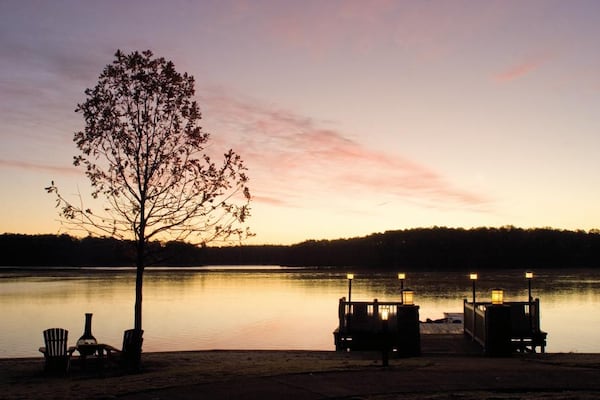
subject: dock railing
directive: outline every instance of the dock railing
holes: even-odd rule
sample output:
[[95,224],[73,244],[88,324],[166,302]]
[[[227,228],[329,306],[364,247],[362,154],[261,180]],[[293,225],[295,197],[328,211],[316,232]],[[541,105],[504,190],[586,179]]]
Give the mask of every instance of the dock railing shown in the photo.
[[485,346],[485,306],[489,303],[469,303],[464,299],[464,308],[463,313],[464,317],[464,321],[463,325],[465,334],[469,336],[483,346]]
[[464,299],[464,333],[482,346],[486,352],[494,352],[493,347],[501,347],[503,352],[509,351],[507,347],[510,343],[510,351],[533,352],[539,347],[541,352],[545,351],[547,333],[540,329],[540,303],[538,298],[530,302],[505,302],[501,305],[493,305],[488,302],[479,302],[475,304]]
[[372,301],[357,301],[347,302],[345,298],[340,298],[338,309],[339,323],[338,327],[334,332],[334,338],[336,350],[380,350],[383,345],[402,355],[416,355],[420,354],[419,306],[413,305],[406,305],[400,302],[381,302],[376,299]]

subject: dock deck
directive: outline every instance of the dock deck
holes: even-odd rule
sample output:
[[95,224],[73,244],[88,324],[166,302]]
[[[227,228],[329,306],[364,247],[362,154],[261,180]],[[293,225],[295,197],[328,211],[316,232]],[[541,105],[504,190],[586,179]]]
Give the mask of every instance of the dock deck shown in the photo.
[[483,355],[482,347],[476,342],[472,341],[468,336],[465,336],[462,332],[458,334],[454,333],[444,333],[422,334],[421,337],[421,347],[422,355],[445,355],[478,356]]
[[433,323],[424,322],[420,322],[420,333],[423,335],[450,334],[457,335],[463,335],[464,328],[462,323],[439,323],[431,322]]

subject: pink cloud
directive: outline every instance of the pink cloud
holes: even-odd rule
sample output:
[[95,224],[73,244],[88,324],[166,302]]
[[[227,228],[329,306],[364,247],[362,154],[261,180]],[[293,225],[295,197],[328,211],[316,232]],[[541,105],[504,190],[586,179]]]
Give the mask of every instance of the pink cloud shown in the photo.
[[511,66],[504,70],[494,75],[494,80],[501,83],[515,80],[529,74],[534,71],[540,68],[546,61],[548,57],[538,57],[536,58],[532,58]]
[[268,10],[262,10],[261,15],[264,19],[264,27],[265,31],[273,41],[289,47],[305,49],[313,54],[320,55],[325,54],[329,49],[337,47],[341,44],[362,52],[390,36],[386,30],[382,30],[381,26],[387,26],[394,23],[394,13],[399,8],[397,2],[386,0],[372,0],[367,2],[359,0],[349,0],[341,2],[299,2],[294,5],[290,3],[283,7],[272,7]]
[[266,196],[265,196],[261,194],[255,195],[257,194],[253,194],[252,199],[253,201],[271,205],[276,206],[288,206],[291,204],[288,202],[274,197]]
[[74,167],[64,167],[48,165],[38,164],[28,162],[12,160],[0,160],[0,168],[5,168],[27,170],[45,172],[55,172],[60,174],[73,175],[80,175],[81,171],[78,170]]
[[383,46],[390,46],[402,51],[406,51],[423,59],[439,58],[453,51],[457,44],[486,31],[491,26],[500,25],[511,16],[506,15],[509,8],[495,2],[482,2],[475,4],[471,2],[402,2],[391,0],[348,0],[339,2],[297,2],[294,6],[290,3],[282,7],[272,4],[263,9],[252,8],[245,11],[262,22],[261,28],[274,43],[287,47],[306,51],[313,55],[321,56],[331,54],[331,49],[347,48],[361,54],[367,54],[373,49]]
[[218,131],[227,130],[229,137],[225,140],[242,155],[249,167],[255,200],[272,205],[284,205],[303,204],[302,196],[327,194],[349,196],[356,195],[378,197],[391,194],[397,198],[429,204],[439,203],[442,208],[452,207],[487,208],[488,198],[456,187],[448,182],[442,175],[419,163],[402,156],[364,146],[350,135],[330,127],[331,123],[317,120],[287,111],[265,106],[254,100],[228,94],[222,90],[213,88],[201,91],[205,94],[201,103],[209,116],[218,119]]

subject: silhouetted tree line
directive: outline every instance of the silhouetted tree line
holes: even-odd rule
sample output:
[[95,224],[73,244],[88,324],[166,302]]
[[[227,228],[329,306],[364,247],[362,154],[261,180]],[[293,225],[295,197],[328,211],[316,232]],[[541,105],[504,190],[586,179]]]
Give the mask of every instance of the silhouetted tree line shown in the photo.
[[[289,246],[277,245],[262,245],[223,247],[197,247],[182,242],[152,243],[149,248],[153,264],[167,266],[233,265],[277,265],[331,267],[344,267],[351,266],[375,269],[400,268],[408,270],[456,270],[512,268],[553,268],[600,267],[600,231],[573,231],[549,229],[523,229],[512,227],[463,229],[455,228],[435,227],[390,231],[356,238],[332,240],[310,240]],[[114,239],[89,237],[80,239],[65,235],[31,235],[5,234],[0,236],[1,265],[10,266],[133,266],[135,249],[132,243]]]

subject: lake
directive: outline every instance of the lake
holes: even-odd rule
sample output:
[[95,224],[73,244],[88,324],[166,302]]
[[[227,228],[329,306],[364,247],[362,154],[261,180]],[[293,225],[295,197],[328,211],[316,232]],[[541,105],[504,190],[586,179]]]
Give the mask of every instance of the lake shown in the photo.
[[[333,331],[337,325],[337,309],[339,298],[348,295],[347,271],[303,268],[218,266],[180,269],[148,268],[145,275],[143,313],[144,351],[161,351],[227,349],[277,349],[334,350]],[[69,344],[73,344],[83,332],[85,312],[93,313],[92,332],[99,341],[120,347],[124,330],[132,328],[135,278],[134,269],[59,269],[39,271],[18,271],[0,268],[0,357],[20,357],[41,356],[37,349],[43,345],[42,331],[53,326],[69,329]],[[541,328],[548,332],[548,352],[600,352],[598,337],[600,320],[600,271],[590,270],[536,271],[532,282],[533,296],[541,300]],[[407,272],[405,286],[415,291],[415,304],[420,305],[420,320],[441,318],[444,312],[462,312],[463,298],[471,299],[472,287],[467,273]],[[368,272],[352,271],[356,274],[352,284],[352,300],[400,301],[400,283],[395,272]],[[490,300],[492,287],[503,288],[505,301],[527,301],[527,283],[522,270],[503,271],[481,271],[476,286],[478,301]]]

